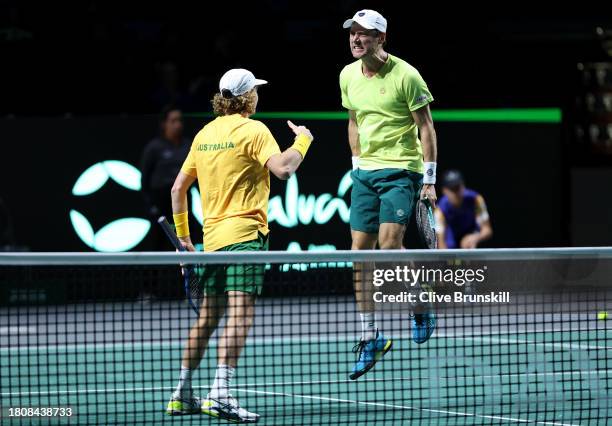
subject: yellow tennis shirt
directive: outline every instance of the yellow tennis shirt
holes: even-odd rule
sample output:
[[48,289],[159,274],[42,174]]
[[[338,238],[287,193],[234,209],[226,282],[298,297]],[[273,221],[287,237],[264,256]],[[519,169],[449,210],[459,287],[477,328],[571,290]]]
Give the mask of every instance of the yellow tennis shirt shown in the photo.
[[280,148],[269,130],[263,123],[235,114],[216,118],[205,126],[195,137],[188,155],[182,167],[182,172],[197,178],[202,200],[204,243],[204,251],[214,251],[232,244],[256,239],[259,231],[265,235],[269,233],[267,216],[270,187],[270,176],[265,164],[272,155],[280,153]]
[[360,147],[359,169],[371,170],[391,168],[405,169],[423,174],[423,163],[421,142],[418,136],[418,128],[412,116],[412,112],[432,102],[433,98],[425,82],[417,70],[409,64],[399,58],[389,54],[386,62],[373,77],[369,78],[362,73],[362,61],[358,60],[344,67],[340,75],[340,81],[342,104],[345,108],[356,112]]

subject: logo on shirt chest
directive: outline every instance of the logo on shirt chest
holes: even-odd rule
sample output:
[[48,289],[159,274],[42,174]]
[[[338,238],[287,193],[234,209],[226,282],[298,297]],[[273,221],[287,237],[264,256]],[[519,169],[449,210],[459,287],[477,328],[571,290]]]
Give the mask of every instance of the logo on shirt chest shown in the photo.
[[197,151],[201,151],[205,152],[210,151],[219,151],[224,150],[231,149],[235,147],[235,146],[231,141],[229,142],[220,143],[212,144],[198,144],[197,147]]
[[384,95],[386,93],[386,89],[383,87],[382,86],[379,90],[380,95]]

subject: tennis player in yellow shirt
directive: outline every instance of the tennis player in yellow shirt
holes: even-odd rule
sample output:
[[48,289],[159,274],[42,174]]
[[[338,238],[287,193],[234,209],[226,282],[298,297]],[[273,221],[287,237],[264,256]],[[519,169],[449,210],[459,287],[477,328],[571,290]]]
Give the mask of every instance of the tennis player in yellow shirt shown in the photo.
[[[312,133],[305,127],[287,123],[296,136],[293,145],[282,153],[268,128],[263,123],[249,118],[255,112],[258,101],[257,88],[268,82],[256,78],[249,70],[233,69],[223,75],[219,83],[220,92],[214,95],[213,108],[217,118],[205,126],[195,137],[188,155],[172,189],[172,205],[177,236],[188,250],[194,251],[188,230],[187,191],[197,178],[202,198],[204,222],[204,251],[244,251],[267,250],[269,233],[267,215],[270,190],[270,172],[280,179],[287,180],[299,167],[313,139]],[[183,355],[179,383],[167,406],[167,413],[173,415],[203,413],[235,422],[244,423],[256,422],[260,416],[240,407],[236,399],[230,395],[229,386],[254,317],[254,303],[263,286],[264,265],[215,265],[206,267],[202,277],[205,295],[200,311],[200,316],[192,326]],[[206,400],[202,401],[193,395],[191,377],[203,357],[210,337],[226,311],[228,316],[226,325],[220,335],[218,345],[218,364],[214,381]]]
[[[342,104],[349,112],[348,137],[353,156],[353,164],[350,221],[353,250],[375,249],[377,245],[382,249],[401,249],[405,231],[418,199],[427,199],[435,207],[436,197],[435,187],[437,148],[436,134],[429,106],[433,98],[424,80],[416,69],[405,61],[385,51],[387,31],[387,20],[375,10],[363,9],[345,21],[343,27],[349,30],[349,44],[354,61],[342,69],[340,76]],[[377,328],[371,276],[372,264],[355,264],[355,294],[361,317],[362,337],[353,350],[358,353],[358,359],[349,376],[353,381],[366,373],[392,348],[392,339],[383,335]],[[421,345],[430,338],[437,324],[434,312],[415,311],[412,323],[413,341]]]

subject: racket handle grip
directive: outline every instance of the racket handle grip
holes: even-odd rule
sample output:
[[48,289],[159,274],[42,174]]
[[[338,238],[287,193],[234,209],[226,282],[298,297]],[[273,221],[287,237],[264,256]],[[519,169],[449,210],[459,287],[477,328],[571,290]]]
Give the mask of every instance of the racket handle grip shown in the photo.
[[176,234],[171,226],[168,222],[165,216],[161,216],[158,220],[158,223],[162,228],[167,237],[168,237],[176,249],[180,251],[186,251],[185,248],[176,235]]

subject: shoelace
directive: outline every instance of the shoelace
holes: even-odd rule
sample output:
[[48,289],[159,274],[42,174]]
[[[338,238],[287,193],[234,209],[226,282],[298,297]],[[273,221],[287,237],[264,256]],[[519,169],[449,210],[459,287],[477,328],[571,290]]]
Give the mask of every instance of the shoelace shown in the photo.
[[250,416],[254,414],[255,413],[250,413],[244,409],[241,408],[238,403],[237,399],[231,395],[228,395],[228,403],[226,404],[220,403],[218,400],[219,403],[224,405],[224,409],[225,409],[238,415],[240,415],[240,410],[243,410],[245,413],[245,415]]
[[423,325],[425,322],[425,315],[423,314],[415,314],[410,317],[414,319],[416,324],[419,325]]
[[236,408],[237,409],[239,407],[237,399],[233,397],[231,395],[228,397],[228,401],[231,406]]
[[352,350],[353,353],[358,353],[358,359],[362,358],[361,357],[361,355],[365,347],[367,342],[363,340],[362,340],[354,346]]
[[230,395],[227,399],[227,402],[222,401],[218,399],[213,399],[220,407],[221,409],[229,411],[237,411],[238,409],[238,404],[236,399]]

